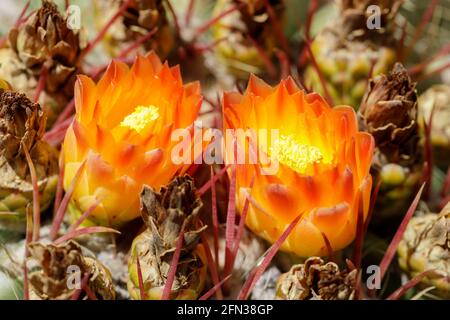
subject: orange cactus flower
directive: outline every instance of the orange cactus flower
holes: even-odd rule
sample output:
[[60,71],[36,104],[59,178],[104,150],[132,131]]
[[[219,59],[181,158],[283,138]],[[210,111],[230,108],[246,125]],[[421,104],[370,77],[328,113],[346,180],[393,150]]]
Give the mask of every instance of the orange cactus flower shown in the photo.
[[[239,150],[247,154],[256,150],[266,157],[258,157],[258,161],[236,164],[236,200],[238,209],[242,211],[247,198],[250,203],[245,224],[254,232],[272,243],[276,241],[291,222],[302,213],[302,218],[282,245],[282,250],[301,256],[327,255],[326,238],[334,251],[347,246],[355,237],[359,209],[365,219],[368,213],[372,180],[369,172],[375,142],[370,134],[358,131],[357,120],[354,110],[350,107],[342,106],[331,107],[316,93],[307,94],[298,88],[292,79],[288,78],[274,88],[252,75],[244,95],[235,92],[225,93],[223,102],[224,122],[224,129],[242,129],[246,131],[258,132],[262,129],[272,132],[276,129],[277,134],[274,138],[268,132],[266,141],[258,137],[251,142],[252,134],[247,135],[245,139],[239,139],[236,134],[236,143],[226,143],[226,162],[232,163],[234,155],[239,160]],[[263,168],[268,159],[274,159],[278,164],[278,170],[271,173]]]
[[139,216],[139,195],[144,184],[159,190],[160,186],[167,184],[175,175],[184,173],[189,164],[177,164],[171,161],[171,150],[178,142],[171,139],[172,132],[177,129],[189,128],[189,132],[193,133],[193,122],[197,118],[202,99],[198,82],[183,85],[179,67],[169,67],[167,63],[162,63],[155,53],[151,53],[146,56],[138,56],[131,68],[122,62],[113,61],[99,82],[95,84],[91,79],[85,76],[79,76],[75,86],[75,98],[76,114],[73,122],[67,131],[63,146],[65,167],[64,188],[68,189],[81,165],[83,166],[68,209],[73,219],[99,201],[99,204],[89,216],[90,223],[109,226],[118,226]]

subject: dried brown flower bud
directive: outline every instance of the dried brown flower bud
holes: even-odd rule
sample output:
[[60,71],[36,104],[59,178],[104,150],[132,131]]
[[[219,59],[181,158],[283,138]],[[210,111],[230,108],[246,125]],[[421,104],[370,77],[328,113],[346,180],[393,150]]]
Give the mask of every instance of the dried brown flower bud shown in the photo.
[[2,162],[7,163],[19,178],[30,181],[29,169],[23,149],[25,147],[31,156],[39,180],[57,173],[57,152],[41,139],[45,130],[45,117],[39,105],[30,101],[24,94],[10,91],[5,91],[0,89],[0,156],[4,158]]
[[129,264],[130,278],[128,284],[130,295],[135,299],[140,298],[137,265],[137,259],[139,259],[147,299],[160,299],[161,297],[180,232],[184,231],[184,240],[172,292],[174,298],[181,299],[186,298],[195,299],[203,289],[206,275],[206,262],[202,245],[198,245],[200,234],[206,227],[201,225],[198,214],[202,204],[201,200],[197,194],[192,178],[185,176],[176,178],[158,193],[146,185],[141,195],[141,212],[148,229],[135,238],[132,245]]
[[410,79],[405,68],[401,64],[396,63],[391,73],[387,76],[382,74],[370,80],[369,84],[359,110],[359,115],[366,130],[374,136],[377,148],[382,154],[388,162],[404,165],[409,165],[416,162],[417,146],[419,138],[419,134],[417,120],[417,97],[414,83]]
[[410,221],[397,250],[399,263],[402,269],[406,271],[412,278],[422,272],[434,269],[434,272],[426,277],[422,282],[424,286],[436,286],[435,293],[445,298],[450,298],[450,201],[443,209],[440,214],[428,213],[421,216],[413,217]]
[[9,34],[9,40],[10,46],[16,53],[20,60],[25,66],[35,77],[39,77],[44,66],[48,69],[48,77],[46,83],[46,92],[53,93],[62,90],[69,96],[73,94],[72,92],[76,74],[79,68],[79,60],[81,53],[81,47],[79,33],[68,28],[67,20],[61,16],[55,4],[48,0],[42,0],[42,7],[36,11],[22,24],[18,27],[11,30]]
[[290,271],[282,275],[279,279],[277,285],[277,292],[276,294],[278,299],[293,300],[350,300],[354,299],[357,269],[351,270],[340,270],[337,264],[330,262],[325,263],[320,257],[311,257],[306,260],[304,264],[298,264],[293,266]]
[[[38,104],[32,102],[23,94],[10,91],[0,90],[0,149],[1,153],[17,170],[20,176],[24,178],[27,170],[25,161],[25,168],[20,168],[20,162],[14,160],[20,156],[25,160],[23,146],[29,151],[34,147],[36,147],[35,143],[39,143],[45,130],[45,117],[42,113]],[[44,162],[44,167],[48,164]]]
[[[40,202],[41,210],[45,210],[49,205],[54,195],[58,172],[58,152],[41,139],[45,129],[45,117],[38,104],[31,102],[24,94],[0,89],[0,210],[17,212],[20,216],[4,217],[0,218],[0,228],[5,227],[4,222],[18,219],[23,222],[26,206],[32,202],[32,188],[30,172],[24,149],[25,147],[30,155],[35,168],[41,196]],[[16,227],[23,229],[24,225]]]
[[14,90],[24,93],[33,100],[38,90],[39,80],[42,74],[46,80],[38,101],[47,112],[48,120],[47,125],[50,126],[56,119],[58,115],[66,106],[72,98],[74,93],[73,87],[76,77],[81,71],[81,60],[84,44],[81,39],[80,32],[69,28],[67,18],[63,18],[54,3],[49,0],[42,0],[42,6],[31,14],[26,20],[9,32],[7,46],[0,49],[0,78],[9,82]]
[[[120,51],[133,42],[144,36],[150,32],[154,32],[153,36],[143,43],[143,48],[147,51],[153,50],[162,58],[167,57],[174,46],[175,42],[175,33],[167,18],[167,11],[163,0],[132,0],[129,4],[123,15],[119,18],[118,22],[113,25],[107,37],[108,43],[108,49],[113,56],[117,55]],[[99,7],[99,13],[107,19],[122,6],[125,0],[103,0],[98,3]],[[110,13],[105,15],[105,11]]]
[[420,135],[418,123],[418,106],[415,85],[411,80],[406,70],[400,63],[396,63],[392,71],[387,75],[382,74],[370,80],[358,113],[361,129],[367,131],[373,135],[376,144],[375,155],[372,167],[374,176],[379,178],[382,183],[374,211],[372,222],[376,224],[391,219],[396,219],[402,216],[407,209],[418,189],[422,173],[423,159],[421,150],[418,146]]
[[[35,299],[50,300],[67,300],[73,295],[76,289],[74,281],[81,280],[87,274],[89,274],[89,279],[87,285],[95,295],[97,299],[107,300],[111,300],[115,299],[115,292],[111,277],[109,270],[93,257],[88,256],[84,254],[80,246],[75,241],[70,241],[62,245],[56,246],[51,244],[45,245],[38,243],[33,243],[29,245],[29,250],[31,257],[27,260],[37,262],[38,270],[32,271],[29,276],[30,286],[31,291],[29,296]],[[79,279],[74,278],[74,272],[79,272]],[[69,268],[73,268],[72,272]]]

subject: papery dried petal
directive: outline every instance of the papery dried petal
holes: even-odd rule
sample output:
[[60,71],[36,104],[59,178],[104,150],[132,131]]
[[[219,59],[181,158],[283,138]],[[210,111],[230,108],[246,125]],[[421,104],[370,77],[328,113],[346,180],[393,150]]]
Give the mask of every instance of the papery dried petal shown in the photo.
[[277,283],[277,289],[276,294],[278,299],[289,300],[353,300],[355,296],[356,278],[357,270],[340,270],[338,266],[333,262],[329,262],[325,263],[321,258],[315,257],[311,257],[306,260],[304,264],[295,265],[286,273],[281,275]]
[[35,169],[40,193],[40,207],[42,212],[48,208],[55,194],[58,174],[58,152],[41,139],[45,130],[46,117],[37,103],[33,103],[23,94],[17,92],[0,89],[0,211],[16,212],[17,215],[0,218],[0,229],[7,229],[25,232],[25,210],[26,206],[33,203],[32,193],[33,189],[30,172],[24,148],[29,153]]
[[161,299],[164,287],[166,283],[173,256],[180,233],[183,229],[184,239],[179,261],[178,262],[171,296],[176,299],[196,299],[203,289],[206,275],[206,258],[203,246],[199,244],[200,234],[206,227],[202,227],[198,214],[202,204],[190,177],[185,176],[176,178],[158,193],[146,185],[141,195],[141,214],[147,226],[146,230],[134,239],[131,250],[129,264],[130,277],[128,283],[128,289],[133,299],[141,299],[139,290],[138,259],[142,275],[142,279],[147,300]]

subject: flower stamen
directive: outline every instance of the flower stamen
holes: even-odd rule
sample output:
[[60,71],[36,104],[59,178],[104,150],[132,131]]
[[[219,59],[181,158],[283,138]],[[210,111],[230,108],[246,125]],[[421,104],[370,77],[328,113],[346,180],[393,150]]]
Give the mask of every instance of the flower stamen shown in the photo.
[[304,173],[309,165],[316,163],[320,163],[324,160],[324,156],[319,148],[315,146],[303,144],[298,143],[292,136],[281,135],[280,138],[275,141],[274,146],[270,148],[270,152],[277,157],[279,162],[288,166],[292,169],[300,173]]
[[157,120],[159,117],[159,109],[153,105],[148,106],[137,106],[134,111],[134,112],[126,116],[120,124],[121,127],[123,127],[134,130],[139,133],[143,131],[151,122]]

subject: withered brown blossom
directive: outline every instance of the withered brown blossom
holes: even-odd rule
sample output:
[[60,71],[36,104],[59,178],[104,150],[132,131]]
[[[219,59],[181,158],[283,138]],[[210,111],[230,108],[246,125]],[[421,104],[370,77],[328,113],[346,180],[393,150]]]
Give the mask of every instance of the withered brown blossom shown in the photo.
[[431,213],[427,213],[421,216],[413,217],[410,221],[397,250],[400,267],[412,277],[416,276],[421,272],[434,270],[432,274],[428,275],[422,282],[422,286],[426,287],[435,286],[436,290],[432,292],[446,298],[450,298],[450,201],[442,210],[439,214]]
[[[31,181],[30,171],[26,156],[25,149],[29,153],[35,168],[40,195],[40,202],[41,210],[45,210],[49,205],[54,195],[58,172],[58,152],[42,139],[45,129],[46,117],[37,103],[32,103],[24,94],[0,89],[0,210],[18,212],[19,216],[4,217],[0,218],[0,227],[24,229],[23,220],[26,206],[33,201],[32,193],[33,187]],[[14,222],[19,222],[18,226],[13,226]]]
[[8,36],[10,45],[24,65],[26,69],[32,73],[35,77],[39,77],[43,67],[48,68],[48,77],[46,83],[46,92],[53,93],[62,89],[66,95],[72,95],[75,76],[79,68],[79,60],[82,49],[80,43],[79,33],[69,28],[67,21],[59,12],[55,4],[48,0],[42,0],[42,7],[35,12],[22,24],[10,31]]
[[[87,282],[87,286],[96,297],[97,299],[106,300],[115,300],[115,291],[109,270],[93,257],[84,254],[81,247],[75,241],[68,241],[67,243],[57,246],[52,244],[46,245],[39,243],[33,243],[29,245],[29,252],[31,256],[28,260],[30,265],[32,261],[37,262],[37,268],[29,273],[30,290],[30,298],[40,300],[67,300],[71,298],[77,289],[81,289],[81,282],[87,273],[89,279]],[[84,293],[79,297],[87,297]],[[81,281],[78,284],[74,281]]]
[[376,148],[372,168],[375,178],[379,178],[382,183],[374,211],[373,222],[377,224],[388,219],[396,219],[402,216],[406,211],[419,186],[424,161],[422,149],[419,145],[420,133],[418,123],[418,107],[415,83],[411,81],[407,71],[400,63],[396,63],[389,75],[381,74],[370,80],[358,113],[361,128],[374,136]]
[[0,77],[9,82],[15,90],[25,93],[30,99],[34,99],[39,85],[39,80],[41,76],[45,77],[45,84],[39,100],[48,111],[49,124],[53,123],[57,116],[72,98],[74,93],[73,88],[76,77],[81,71],[82,54],[85,44],[81,37],[79,30],[73,30],[69,27],[67,18],[63,17],[54,3],[49,0],[42,0],[42,5],[23,22],[9,31],[7,47],[0,49]]
[[400,63],[396,63],[392,71],[389,75],[382,74],[369,81],[369,84],[359,110],[359,114],[363,125],[367,131],[373,135],[378,149],[386,159],[389,162],[405,165],[409,165],[417,161],[416,157],[418,150],[419,132],[417,118],[418,111],[416,90],[415,89],[416,84],[412,82],[406,70]]
[[[118,21],[112,27],[107,37],[108,43],[108,48],[111,54],[115,55],[132,43],[151,32],[153,34],[150,39],[144,42],[142,46],[147,51],[153,50],[162,58],[167,57],[175,45],[175,31],[169,22],[166,7],[163,0],[132,0]],[[100,13],[103,15],[105,9],[108,12],[115,12],[124,4],[125,0],[101,0],[99,4]]]
[[142,273],[143,282],[146,294],[146,299],[161,299],[180,232],[184,232],[184,239],[173,287],[171,297],[178,299],[196,299],[203,289],[206,273],[206,262],[202,245],[198,245],[201,233],[206,227],[201,224],[198,216],[202,203],[196,191],[192,178],[185,176],[177,177],[165,187],[162,187],[159,193],[155,192],[151,187],[145,186],[141,196],[141,212],[147,229],[133,241],[130,255],[129,268],[130,278],[128,284],[130,295],[135,299],[142,298],[139,291],[138,260]]
[[277,283],[277,288],[276,295],[278,299],[289,300],[353,300],[355,295],[356,275],[358,270],[340,270],[339,266],[333,262],[329,262],[325,263],[324,260],[318,257],[311,257],[306,260],[304,264],[299,264],[295,265],[286,273],[281,275]]
[[38,104],[32,102],[23,94],[11,91],[7,91],[0,89],[0,150],[1,154],[14,170],[19,177],[23,179],[30,179],[28,167],[23,148],[26,148],[32,158],[37,174],[38,178],[43,178],[56,172],[57,160],[55,152],[46,142],[42,141],[42,137],[45,131],[45,125],[46,117]]

